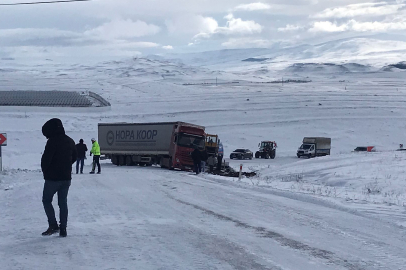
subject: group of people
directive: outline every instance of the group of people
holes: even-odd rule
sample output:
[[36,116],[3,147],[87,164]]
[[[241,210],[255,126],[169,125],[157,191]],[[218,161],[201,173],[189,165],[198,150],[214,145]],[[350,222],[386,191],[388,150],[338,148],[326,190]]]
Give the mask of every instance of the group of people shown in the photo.
[[[216,157],[212,155],[208,155],[207,151],[205,149],[201,148],[199,149],[195,149],[191,154],[192,159],[194,164],[194,170],[196,174],[198,174],[202,172],[205,172],[206,164],[206,162],[209,167],[209,172],[213,172],[214,168],[218,163],[218,161]],[[219,161],[221,162],[222,158],[219,157]]]
[[[76,161],[76,172],[78,175],[80,166],[80,173],[83,173],[84,160],[86,157],[87,147],[82,138],[77,145],[70,137],[65,134],[65,131],[61,120],[57,118],[52,118],[43,125],[42,130],[43,135],[48,139],[41,160],[41,167],[45,181],[43,191],[42,201],[48,221],[48,229],[41,235],[51,235],[59,232],[60,237],[66,237],[67,233],[66,229],[67,225],[68,212],[67,199],[68,193],[71,183],[72,166]],[[98,173],[101,173],[100,162],[100,147],[96,140],[92,137],[92,148],[89,155],[93,155],[93,162],[91,174],[95,173],[96,164],[98,168]],[[56,193],[58,194],[58,205],[60,209],[60,224],[58,225],[52,203],[53,198]]]
[[207,151],[201,148],[197,148],[191,153],[192,161],[193,159],[194,169],[195,173],[198,174],[205,171],[205,164],[208,158]]
[[[76,174],[78,174],[79,172],[79,165],[80,167],[80,172],[82,175],[83,173],[84,161],[86,158],[86,153],[88,150],[87,146],[84,143],[83,139],[80,139],[78,144],[76,144],[77,157],[76,164]],[[93,153],[93,158],[92,169],[90,173],[90,174],[94,174],[95,173],[96,165],[98,169],[98,174],[102,173],[101,172],[100,159],[100,147],[97,141],[93,138],[91,140],[92,144],[92,148],[90,152],[91,157]]]

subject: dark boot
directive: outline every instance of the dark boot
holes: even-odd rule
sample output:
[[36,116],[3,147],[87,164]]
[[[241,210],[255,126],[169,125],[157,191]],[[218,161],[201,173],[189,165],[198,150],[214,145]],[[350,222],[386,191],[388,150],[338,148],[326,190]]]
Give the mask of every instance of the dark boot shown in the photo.
[[90,174],[95,174],[95,172],[93,171],[91,171]]
[[67,237],[67,233],[66,228],[62,227],[60,229],[59,236],[62,237]]
[[42,233],[43,236],[47,236],[50,235],[57,233],[59,230],[59,226],[57,225],[55,226],[49,226],[49,227],[46,231]]

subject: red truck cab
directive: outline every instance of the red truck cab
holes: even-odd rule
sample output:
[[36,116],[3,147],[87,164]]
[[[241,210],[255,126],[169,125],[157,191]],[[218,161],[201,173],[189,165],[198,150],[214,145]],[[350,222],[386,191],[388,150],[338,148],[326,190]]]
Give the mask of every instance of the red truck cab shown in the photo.
[[174,127],[174,129],[170,151],[172,155],[169,160],[170,166],[169,168],[175,168],[183,170],[188,170],[193,169],[193,161],[191,157],[191,153],[197,148],[204,149],[205,145],[205,127],[182,122],[178,122]]

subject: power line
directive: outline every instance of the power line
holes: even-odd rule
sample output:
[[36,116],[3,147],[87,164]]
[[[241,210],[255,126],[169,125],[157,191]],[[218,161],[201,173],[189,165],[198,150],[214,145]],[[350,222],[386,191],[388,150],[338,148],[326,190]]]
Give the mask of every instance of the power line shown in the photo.
[[0,4],[0,6],[6,6],[23,5],[27,5],[44,4],[52,4],[61,3],[76,2],[80,2],[93,1],[91,0],[58,0],[56,1],[50,1],[32,2],[28,2],[16,3]]

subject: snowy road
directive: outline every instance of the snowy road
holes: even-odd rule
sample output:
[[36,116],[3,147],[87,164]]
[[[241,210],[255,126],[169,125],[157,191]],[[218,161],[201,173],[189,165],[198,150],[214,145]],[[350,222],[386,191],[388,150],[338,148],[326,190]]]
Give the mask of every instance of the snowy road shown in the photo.
[[[104,164],[102,175],[74,175],[69,197],[70,215],[67,239],[54,236],[41,238],[40,233],[47,226],[41,202],[42,181],[41,172],[30,172],[12,171],[5,175],[0,198],[2,217],[0,221],[0,232],[2,239],[0,246],[0,269],[304,269],[404,269],[406,262],[405,231],[388,221],[382,221],[374,217],[344,209],[304,195],[280,192],[247,186],[224,180],[215,180],[206,175],[196,176],[186,172],[169,171],[158,168],[120,167]],[[18,185],[13,181],[18,177]]]

